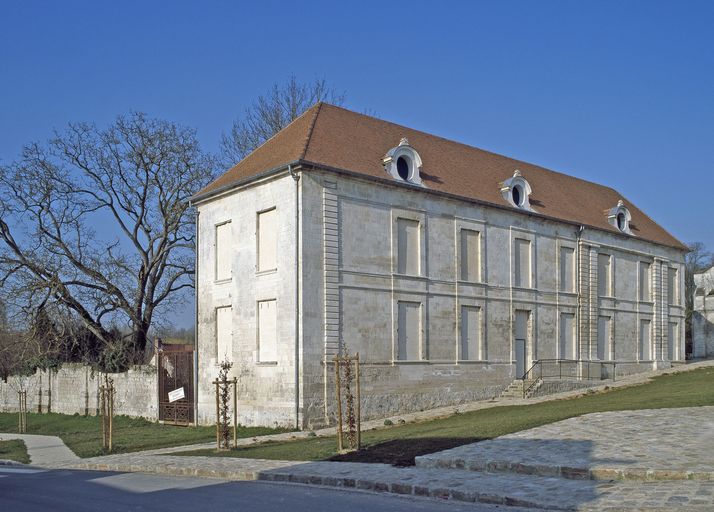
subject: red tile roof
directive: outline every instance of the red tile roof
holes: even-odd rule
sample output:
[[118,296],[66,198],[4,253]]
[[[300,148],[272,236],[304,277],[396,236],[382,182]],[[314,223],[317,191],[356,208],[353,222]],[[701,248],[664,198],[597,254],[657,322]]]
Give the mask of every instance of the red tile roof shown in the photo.
[[318,103],[196,195],[196,200],[265,172],[297,162],[347,171],[381,179],[391,179],[382,164],[382,157],[405,136],[421,157],[423,164],[420,174],[427,191],[432,190],[513,209],[501,196],[499,185],[519,169],[532,188],[530,202],[536,213],[552,218],[617,233],[617,229],[608,223],[606,212],[622,199],[632,215],[631,230],[636,237],[687,251],[684,245],[613,189],[530,164],[324,103]]

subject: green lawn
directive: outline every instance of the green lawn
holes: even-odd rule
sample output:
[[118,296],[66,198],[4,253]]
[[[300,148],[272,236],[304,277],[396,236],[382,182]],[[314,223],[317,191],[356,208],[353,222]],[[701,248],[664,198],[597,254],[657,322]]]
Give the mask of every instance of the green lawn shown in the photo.
[[8,440],[6,441],[0,441],[0,460],[5,459],[27,464],[31,463],[27,452],[26,447],[24,442],[20,440]]
[[596,393],[576,398],[558,400],[522,406],[502,406],[456,415],[443,419],[415,423],[364,432],[362,438],[364,447],[360,452],[344,455],[337,455],[335,437],[315,438],[285,442],[273,442],[217,453],[212,450],[188,452],[183,454],[293,460],[336,460],[362,462],[378,462],[406,465],[414,465],[414,457],[535,427],[588,413],[623,410],[688,407],[714,405],[714,368],[705,368],[697,370],[658,377],[646,384]]
[[[164,425],[141,419],[118,416],[114,419],[113,453],[128,452],[206,442],[215,441],[215,427],[187,427]],[[101,425],[98,417],[90,417],[55,414],[43,414],[29,413],[27,422],[28,426],[27,433],[59,436],[79,457],[89,457],[103,454],[101,443]],[[0,432],[17,432],[18,417],[16,413],[0,413]],[[238,427],[237,437],[250,437],[275,433],[283,431],[269,428],[254,428]]]

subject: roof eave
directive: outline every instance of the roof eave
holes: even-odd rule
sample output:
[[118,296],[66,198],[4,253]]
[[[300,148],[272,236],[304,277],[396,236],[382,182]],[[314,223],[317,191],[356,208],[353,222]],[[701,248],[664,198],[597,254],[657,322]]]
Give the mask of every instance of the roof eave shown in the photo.
[[[246,185],[252,182],[267,178],[285,171],[293,166],[310,167],[316,170],[322,170],[333,172],[360,179],[379,182],[387,185],[396,186],[400,185],[391,180],[344,169],[302,159],[298,159],[242,179],[227,184],[210,191],[194,195],[189,200],[192,207],[215,197],[229,192],[233,189]],[[636,239],[661,246],[671,248],[685,252],[690,252],[689,248],[677,240],[680,245],[668,244],[633,235],[627,235],[603,229],[601,227],[551,216],[539,212],[516,210],[511,207],[466,196],[425,188],[420,187],[412,189],[428,193],[435,194],[440,196],[490,207],[505,211],[536,217],[559,223],[571,225],[577,227],[583,226],[588,228],[629,239]]]
[[571,225],[575,227],[585,226],[584,227],[628,239],[640,240],[661,246],[683,251],[689,252],[689,248],[678,240],[674,239],[681,245],[669,244],[652,240],[636,235],[629,235],[608,230],[589,224],[547,215],[542,213],[533,211],[517,210],[512,207],[457,194],[421,187],[417,187],[406,184],[397,183],[390,179],[378,177],[314,162],[300,159],[299,163],[302,167],[307,166],[328,171],[335,172],[360,179],[375,181],[385,184],[395,186],[402,186],[414,190],[438,195],[458,200],[495,208],[501,210],[544,219],[554,222]]
[[200,203],[204,202],[217,196],[222,195],[234,189],[249,183],[270,177],[274,175],[287,170],[292,166],[296,166],[301,165],[301,160],[294,160],[294,161],[282,164],[278,166],[247,177],[229,183],[205,192],[200,192],[188,199],[191,206],[195,206]]

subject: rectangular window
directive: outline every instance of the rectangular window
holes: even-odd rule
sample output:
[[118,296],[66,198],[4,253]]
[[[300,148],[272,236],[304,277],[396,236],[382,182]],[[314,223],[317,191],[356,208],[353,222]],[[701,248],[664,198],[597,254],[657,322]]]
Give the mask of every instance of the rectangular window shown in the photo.
[[575,314],[563,313],[561,314],[559,344],[559,359],[572,360],[577,359],[575,351]]
[[521,239],[515,239],[514,244],[515,252],[514,287],[530,288],[531,284],[530,241]]
[[679,334],[678,324],[674,322],[670,322],[668,326],[668,359],[671,361],[675,361],[678,352]]
[[461,229],[461,243],[460,260],[461,266],[460,273],[460,277],[462,281],[480,282],[480,232],[467,229]]
[[461,344],[459,360],[484,360],[486,357],[481,343],[480,330],[480,308],[472,306],[462,306],[461,311]]
[[414,220],[400,218],[397,220],[398,240],[398,258],[397,273],[407,275],[420,275],[420,243],[419,222]]
[[232,306],[216,308],[216,362],[220,363],[226,360],[233,361],[232,347],[233,343],[232,336]]
[[639,271],[639,297],[640,301],[651,301],[650,282],[650,264],[645,262],[640,262]]
[[276,300],[272,299],[258,302],[258,362],[273,362],[277,361],[277,327]]
[[668,298],[669,304],[675,305],[679,305],[678,292],[678,273],[677,269],[673,267],[669,267],[668,272]]
[[651,324],[650,320],[641,320],[640,324],[639,347],[639,359],[643,361],[648,361],[652,359],[651,342]]
[[611,288],[611,256],[606,254],[598,254],[598,296],[603,297],[608,297],[612,295]]
[[258,271],[264,271],[275,270],[277,266],[277,218],[276,209],[270,210],[258,213],[257,228],[257,233]]
[[572,293],[575,292],[574,249],[567,247],[562,247],[560,251],[560,291]]
[[614,357],[611,353],[611,317],[601,316],[598,319],[597,357],[598,360],[614,359]]
[[219,281],[231,279],[232,275],[231,254],[232,237],[231,234],[231,222],[226,222],[215,227],[215,279]]
[[417,361],[421,359],[421,354],[420,350],[421,344],[421,303],[401,302],[398,303],[398,352],[397,356],[398,360],[413,361]]

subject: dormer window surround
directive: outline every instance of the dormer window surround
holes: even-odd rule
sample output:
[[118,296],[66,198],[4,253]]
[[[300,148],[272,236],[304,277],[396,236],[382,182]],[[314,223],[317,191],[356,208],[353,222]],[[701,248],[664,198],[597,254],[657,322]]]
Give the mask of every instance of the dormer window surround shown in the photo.
[[501,193],[503,197],[511,206],[528,211],[534,211],[530,204],[529,197],[532,191],[528,182],[521,174],[520,170],[515,170],[513,177],[505,181],[501,185]]
[[624,205],[624,201],[620,200],[617,205],[617,206],[607,211],[608,221],[611,225],[618,229],[619,231],[629,235],[633,234],[630,229],[631,215],[629,211]]
[[402,138],[399,145],[389,150],[383,159],[383,164],[385,169],[395,180],[399,180],[419,186],[424,186],[420,176],[420,170],[422,166],[422,161],[416,150],[411,146],[406,138]]

